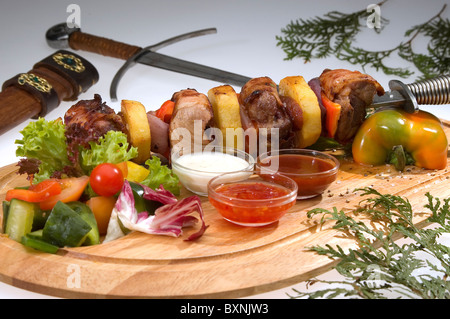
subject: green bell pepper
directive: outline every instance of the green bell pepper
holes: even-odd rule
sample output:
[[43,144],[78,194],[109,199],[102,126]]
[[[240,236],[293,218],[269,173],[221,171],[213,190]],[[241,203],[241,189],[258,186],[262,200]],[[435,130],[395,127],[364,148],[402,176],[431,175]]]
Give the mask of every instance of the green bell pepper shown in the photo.
[[399,109],[387,109],[372,114],[361,126],[356,135],[352,145],[352,151],[354,162],[367,165],[381,165],[386,163],[390,163],[395,165],[397,169],[403,170],[405,165],[409,164],[428,169],[443,169],[447,167],[447,159],[448,141],[441,122],[436,116],[424,111],[418,111],[411,114]]

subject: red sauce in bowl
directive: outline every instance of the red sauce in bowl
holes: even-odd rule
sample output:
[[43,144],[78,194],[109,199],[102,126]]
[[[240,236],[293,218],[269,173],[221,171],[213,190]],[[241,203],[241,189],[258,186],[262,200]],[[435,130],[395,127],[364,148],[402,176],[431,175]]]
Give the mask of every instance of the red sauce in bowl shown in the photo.
[[229,221],[244,226],[263,226],[274,222],[280,219],[296,202],[296,186],[295,182],[282,175],[278,175],[257,176],[253,176],[246,180],[242,180],[230,182],[221,182],[220,177],[210,182],[208,196],[211,203],[224,218]]
[[215,188],[215,192],[222,195],[239,199],[269,199],[286,195],[291,191],[281,186],[276,185],[262,182],[243,182],[241,183],[229,184],[221,185]]
[[282,151],[273,155],[268,153],[266,157],[262,156],[258,159],[257,170],[264,168],[277,171],[281,174],[289,177],[297,183],[298,187],[298,199],[313,197],[322,194],[336,179],[339,166],[339,162],[332,156],[324,153],[307,150],[286,150],[286,152]]

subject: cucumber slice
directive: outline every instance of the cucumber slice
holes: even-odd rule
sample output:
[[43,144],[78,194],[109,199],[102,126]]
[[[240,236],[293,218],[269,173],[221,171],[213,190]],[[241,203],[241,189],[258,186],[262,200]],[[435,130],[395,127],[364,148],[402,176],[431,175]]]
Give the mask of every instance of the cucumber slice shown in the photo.
[[8,215],[10,204],[8,201],[3,201],[2,206],[3,215],[2,216],[2,227],[1,232],[4,233],[5,233],[6,225],[6,223]]
[[81,244],[86,246],[91,245],[95,245],[100,243],[100,236],[95,216],[90,208],[86,204],[76,201],[67,203],[70,208],[79,214],[82,219],[90,225],[92,229],[90,231],[87,235],[85,241]]
[[29,233],[26,235],[27,237],[37,239],[42,240],[42,237],[43,229],[38,229],[40,230],[33,231]]
[[34,237],[30,236],[31,233],[22,237],[21,242],[23,245],[45,252],[54,254],[58,251],[59,247],[48,243],[44,241]]
[[43,211],[38,206],[35,212],[33,220],[32,231],[43,229],[50,213],[50,211]]
[[5,232],[10,238],[18,242],[21,242],[22,237],[31,232],[35,213],[39,208],[37,204],[31,203],[17,199],[12,199],[10,202],[6,223]]
[[44,241],[60,247],[68,246],[71,247],[77,247],[81,245],[92,228],[81,216],[67,205],[59,201],[56,204],[52,210],[43,229],[42,238]]

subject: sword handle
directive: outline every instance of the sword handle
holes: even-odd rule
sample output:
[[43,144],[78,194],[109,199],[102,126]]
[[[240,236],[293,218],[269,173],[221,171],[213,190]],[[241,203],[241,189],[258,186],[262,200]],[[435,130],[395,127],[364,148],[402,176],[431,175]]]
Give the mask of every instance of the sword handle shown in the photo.
[[87,51],[99,54],[106,56],[127,60],[142,49],[137,46],[130,45],[105,38],[81,32],[82,31],[76,31],[70,34],[68,42],[70,47],[75,50],[80,50]]
[[130,45],[105,38],[81,32],[81,29],[76,27],[71,28],[65,23],[60,23],[50,28],[46,33],[46,40],[49,46],[56,49],[62,49],[71,48],[75,50],[81,50],[95,53],[111,57],[127,60],[142,49],[136,46]]

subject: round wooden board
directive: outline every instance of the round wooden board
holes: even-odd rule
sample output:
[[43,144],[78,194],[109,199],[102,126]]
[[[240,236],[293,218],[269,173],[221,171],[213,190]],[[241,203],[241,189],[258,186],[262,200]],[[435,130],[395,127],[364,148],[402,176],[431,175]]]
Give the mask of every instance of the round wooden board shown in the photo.
[[[236,298],[278,289],[312,278],[330,269],[334,263],[327,258],[311,252],[306,248],[314,245],[339,244],[344,248],[354,246],[356,241],[341,236],[327,225],[318,226],[318,219],[308,219],[305,212],[316,207],[350,210],[357,206],[361,199],[358,193],[352,191],[357,188],[371,186],[383,193],[406,196],[418,212],[423,211],[426,191],[437,197],[445,198],[450,196],[448,181],[450,174],[448,170],[430,171],[412,167],[410,171],[400,174],[389,166],[370,168],[343,162],[337,180],[324,195],[312,199],[300,201],[277,223],[263,227],[242,227],[224,221],[204,197],[203,202],[206,223],[210,226],[199,240],[192,242],[182,240],[196,231],[198,226],[191,229],[186,228],[180,238],[144,234],[135,232],[111,242],[94,246],[62,249],[56,254],[47,254],[27,248],[3,235],[0,239],[0,280],[17,287],[44,294],[72,298]],[[0,168],[0,200],[4,199],[6,191],[13,187],[27,184],[26,178],[16,174],[17,168],[14,164]],[[418,213],[415,220],[418,225],[423,225],[427,215]],[[448,137],[450,131],[448,122],[443,122]],[[182,196],[192,195],[184,190]]]

